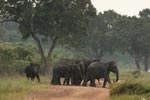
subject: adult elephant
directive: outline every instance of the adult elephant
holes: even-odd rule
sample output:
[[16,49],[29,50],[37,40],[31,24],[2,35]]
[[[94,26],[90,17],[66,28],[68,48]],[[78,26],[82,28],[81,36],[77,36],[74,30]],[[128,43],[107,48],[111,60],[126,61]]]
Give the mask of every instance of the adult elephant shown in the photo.
[[63,86],[64,85],[69,85],[70,81],[71,78],[71,85],[79,85],[82,79],[82,72],[81,67],[78,61],[74,60],[62,60],[58,62],[53,66],[53,75],[52,79],[51,84],[56,85],[61,85],[60,78],[64,78]]
[[85,75],[86,73],[86,72],[88,68],[88,67],[91,63],[99,61],[100,60],[94,59],[96,60],[87,59],[83,59],[82,62],[84,63],[85,71]]
[[40,81],[39,72],[40,68],[40,65],[39,64],[31,63],[25,67],[24,71],[28,80],[31,78],[32,82],[36,76],[37,79],[39,83]]
[[112,73],[116,74],[116,80],[113,81],[117,82],[119,79],[119,72],[115,62],[113,61],[107,63],[95,62],[94,62],[89,65],[87,69],[86,77],[82,85],[85,86],[86,86],[88,81],[90,81],[90,86],[96,86],[95,81],[95,79],[104,78],[103,88],[105,87],[107,82],[111,83],[109,76],[110,72],[114,72]]
[[[83,77],[85,81],[85,79],[87,71],[89,65],[94,62],[98,62],[100,60],[94,59],[95,60],[89,59],[83,59],[82,62],[84,66]],[[99,83],[101,82],[99,81],[101,80],[97,79]]]

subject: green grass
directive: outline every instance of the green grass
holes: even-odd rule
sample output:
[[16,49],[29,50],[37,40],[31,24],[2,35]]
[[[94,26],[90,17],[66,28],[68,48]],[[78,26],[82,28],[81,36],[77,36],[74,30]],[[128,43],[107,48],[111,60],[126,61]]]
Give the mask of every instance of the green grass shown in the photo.
[[[146,100],[150,100],[150,94],[143,91],[147,90],[146,89],[150,90],[150,73],[146,73],[142,72],[142,75],[138,78],[134,78],[131,73],[135,70],[133,69],[120,69],[120,80],[124,80],[119,83],[115,84],[112,84],[111,87],[113,92],[114,90],[114,94],[111,95],[111,99],[109,100],[143,100],[144,97]],[[0,77],[0,100],[17,100],[21,98],[23,98],[27,96],[33,94],[31,93],[37,90],[48,88],[48,87],[50,83],[50,78],[48,77],[41,77],[41,81],[39,84],[36,79],[34,82],[30,81],[28,81],[25,77],[17,76],[19,77],[14,76],[16,77],[8,76],[10,77]],[[130,91],[130,88],[127,87],[130,86],[130,85],[134,87],[138,87],[139,88],[132,88]],[[121,88],[123,88],[126,90],[122,93],[120,92]],[[138,93],[137,90],[141,92],[142,91],[144,92],[142,93]],[[133,89],[135,89],[134,92],[132,93],[133,90],[132,89]],[[115,77],[114,75],[113,78]],[[123,82],[125,81],[126,83]]]
[[41,77],[41,81],[39,84],[36,80],[32,82],[33,81],[29,81],[24,77],[17,77],[13,78],[1,78],[0,81],[0,100],[18,100],[16,99],[22,98],[26,96],[31,94],[33,90],[39,89],[42,88],[47,88],[49,83],[49,82],[48,78]]
[[141,100],[145,99],[146,100],[150,100],[150,97],[148,97],[144,95],[134,95],[122,94],[124,95],[116,96],[112,96],[110,100]]
[[[109,100],[143,100],[143,97],[146,100],[150,100],[150,73],[141,72],[141,75],[137,78],[133,78],[135,77],[130,74],[128,77],[122,77],[120,78],[124,80],[119,83],[110,85],[112,86],[111,87],[111,99]],[[133,71],[129,71],[128,74],[132,72]],[[126,72],[123,72],[123,76],[124,74]],[[121,74],[122,76],[122,73]]]

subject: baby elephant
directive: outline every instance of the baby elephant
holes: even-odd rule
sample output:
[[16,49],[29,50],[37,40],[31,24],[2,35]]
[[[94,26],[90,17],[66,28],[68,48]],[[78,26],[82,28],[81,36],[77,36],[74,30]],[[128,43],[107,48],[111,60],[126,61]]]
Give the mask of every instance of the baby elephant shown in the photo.
[[37,79],[39,83],[40,81],[39,73],[40,67],[40,65],[39,64],[31,63],[27,66],[26,66],[24,71],[28,80],[29,80],[30,77],[32,81],[33,81],[36,76]]

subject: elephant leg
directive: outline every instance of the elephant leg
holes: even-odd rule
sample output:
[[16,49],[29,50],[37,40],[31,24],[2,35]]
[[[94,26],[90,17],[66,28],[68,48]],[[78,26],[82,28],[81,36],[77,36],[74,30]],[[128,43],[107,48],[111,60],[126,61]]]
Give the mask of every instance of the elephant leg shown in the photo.
[[56,80],[55,82],[56,78],[56,77],[54,73],[53,74],[51,82],[52,85],[55,85]]
[[54,74],[52,77],[51,84],[54,84]]
[[56,74],[55,74],[52,80],[53,85],[61,85],[60,80],[60,76]]
[[[68,75],[69,76],[65,77],[65,83],[63,84],[69,85],[71,84],[69,84],[70,80],[70,77],[72,76]],[[67,84],[66,83],[67,81]]]
[[80,86],[82,82],[82,81],[83,80],[79,80],[78,82]]
[[67,80],[65,77],[63,84],[64,86]]
[[31,78],[32,82],[34,80],[35,76],[32,75]]
[[100,85],[101,85],[100,80],[101,79],[97,79],[99,84]]
[[65,78],[63,84],[64,85],[66,85],[66,81],[68,86],[69,84],[69,76],[68,76],[66,77]]
[[52,80],[51,79],[51,84],[54,85],[56,84],[57,76],[57,75],[53,73]]
[[93,86],[96,87],[95,80],[94,78],[93,81]]
[[108,83],[111,83],[110,79],[108,77]]
[[90,85],[92,88],[92,80],[90,80]]
[[67,85],[70,85],[70,82],[69,84],[70,80],[70,75],[67,80]]
[[103,87],[104,89],[108,80],[105,78],[104,79]]
[[61,77],[59,75],[57,82],[58,80],[57,85],[61,85]]
[[40,82],[40,78],[38,73],[36,76],[38,81],[39,82]]
[[90,82],[91,80],[90,85],[90,86],[95,87],[96,87],[95,80],[96,79],[91,79]]
[[82,86],[87,86],[87,84],[88,80],[86,79],[84,79]]

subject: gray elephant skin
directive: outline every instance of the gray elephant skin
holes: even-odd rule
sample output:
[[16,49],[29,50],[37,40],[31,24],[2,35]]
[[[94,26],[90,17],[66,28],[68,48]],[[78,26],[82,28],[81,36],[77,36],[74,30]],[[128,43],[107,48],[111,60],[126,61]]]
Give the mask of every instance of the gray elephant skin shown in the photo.
[[51,84],[54,85],[61,85],[60,79],[63,78],[64,78],[63,86],[64,85],[69,85],[70,83],[70,79],[71,81],[71,85],[80,85],[81,82],[83,78],[82,79],[82,74],[84,70],[85,69],[81,69],[84,68],[80,65],[79,61],[75,60],[60,60],[62,61],[58,61],[53,67],[53,74]]
[[95,78],[96,79],[104,78],[103,88],[105,87],[107,82],[111,83],[109,76],[110,72],[114,72],[112,73],[116,74],[116,80],[113,81],[117,82],[119,79],[119,72],[115,62],[113,61],[107,63],[95,62],[94,62],[89,65],[87,69],[86,76],[82,85],[85,86],[86,86],[88,81],[90,81],[90,86],[96,87],[94,86],[96,86],[95,82]]
[[32,82],[36,76],[37,79],[39,83],[40,81],[39,72],[40,68],[40,65],[39,64],[31,63],[25,67],[24,71],[28,80],[31,78]]

